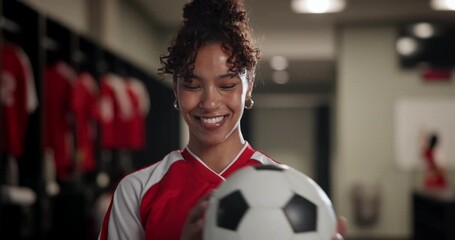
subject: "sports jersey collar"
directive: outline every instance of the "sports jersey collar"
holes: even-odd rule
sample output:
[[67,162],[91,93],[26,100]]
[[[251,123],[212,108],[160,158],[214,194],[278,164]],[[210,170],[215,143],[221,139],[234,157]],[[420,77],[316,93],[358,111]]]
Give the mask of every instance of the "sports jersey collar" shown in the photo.
[[200,170],[209,174],[203,174],[208,176],[215,177],[217,181],[222,180],[224,181],[226,177],[227,177],[233,172],[239,168],[239,166],[243,166],[245,162],[247,162],[251,157],[254,154],[255,150],[250,146],[248,142],[247,141],[239,152],[233,159],[228,166],[225,167],[219,174],[214,171],[209,167],[197,156],[187,147],[181,152],[182,156],[186,160],[194,161],[198,163],[197,165]]

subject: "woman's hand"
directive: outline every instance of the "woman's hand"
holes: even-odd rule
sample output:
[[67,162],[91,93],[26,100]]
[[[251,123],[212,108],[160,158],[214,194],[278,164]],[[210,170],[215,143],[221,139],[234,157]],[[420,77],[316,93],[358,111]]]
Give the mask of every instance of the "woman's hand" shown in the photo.
[[188,215],[182,231],[181,240],[202,240],[203,236],[203,231],[205,220],[205,213],[208,207],[209,203],[210,194],[209,194],[198,201],[194,207],[190,211]]
[[332,240],[342,240],[344,239],[343,236],[344,235],[346,234],[346,218],[342,217],[340,217],[338,218],[337,227],[337,233],[333,238]]

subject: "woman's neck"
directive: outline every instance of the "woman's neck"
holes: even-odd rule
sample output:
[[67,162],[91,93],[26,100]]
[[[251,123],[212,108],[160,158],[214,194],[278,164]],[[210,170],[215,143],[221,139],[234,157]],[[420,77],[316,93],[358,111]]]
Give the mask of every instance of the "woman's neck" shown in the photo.
[[230,139],[220,144],[212,145],[188,144],[188,148],[198,157],[211,169],[217,173],[219,173],[225,169],[233,160],[238,154],[244,146],[246,144],[245,140],[243,138],[233,141]]

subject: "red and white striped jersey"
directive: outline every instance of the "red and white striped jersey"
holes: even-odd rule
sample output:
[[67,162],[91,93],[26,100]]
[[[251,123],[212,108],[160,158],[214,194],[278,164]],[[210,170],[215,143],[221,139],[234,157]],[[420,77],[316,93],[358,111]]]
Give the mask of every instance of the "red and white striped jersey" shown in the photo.
[[129,78],[126,82],[126,86],[128,94],[130,98],[131,103],[133,112],[133,116],[128,121],[128,149],[133,150],[138,150],[143,149],[146,145],[146,118],[148,113],[150,109],[150,97],[148,92],[144,84],[140,80],[133,78]]
[[51,65],[46,66],[44,72],[44,102],[43,106],[44,114],[44,145],[46,149],[52,150],[58,177],[61,180],[67,180],[69,176],[72,165],[72,148],[71,121],[72,118],[70,104],[72,89],[72,85],[76,77],[76,73],[73,68],[63,61],[59,61]]
[[82,170],[85,172],[89,172],[94,170],[96,166],[95,155],[96,127],[95,111],[96,111],[98,96],[98,87],[96,81],[90,73],[86,72],[82,72],[78,76],[73,86],[71,100],[71,105],[74,117],[75,133],[75,144],[77,151],[81,152],[80,158]]
[[212,191],[234,172],[246,166],[266,164],[279,164],[260,152],[253,149],[247,142],[244,147],[228,166],[219,174],[213,171],[187,148],[181,151],[174,151],[169,154],[161,161],[127,176],[121,180],[113,196],[110,206],[107,211],[99,237],[102,240],[108,239],[113,240],[127,239],[134,240],[144,239],[153,240],[176,240],[180,239],[181,232],[188,213],[197,201]]
[[29,114],[36,110],[38,102],[33,75],[29,59],[19,46],[9,43],[4,43],[1,47],[1,65],[0,88],[0,106],[1,110],[0,123],[1,123],[0,150],[5,152],[17,158],[22,155]]
[[99,116],[101,147],[104,149],[128,149],[128,121],[130,121],[133,116],[133,110],[130,98],[128,94],[124,79],[117,75],[113,74],[106,74],[102,79],[100,85]]

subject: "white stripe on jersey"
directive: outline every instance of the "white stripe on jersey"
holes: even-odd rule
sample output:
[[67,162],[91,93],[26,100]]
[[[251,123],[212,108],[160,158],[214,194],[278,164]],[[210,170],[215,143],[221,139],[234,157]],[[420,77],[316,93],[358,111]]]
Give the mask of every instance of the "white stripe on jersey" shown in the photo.
[[281,165],[281,164],[273,160],[272,159],[261,152],[257,151],[255,151],[255,152],[251,158],[252,159],[254,159],[260,162],[264,165],[270,164],[275,165]]
[[143,227],[141,223],[140,214],[140,205],[143,197],[151,187],[160,181],[170,168],[172,164],[183,159],[182,155],[178,151],[174,151],[169,154],[161,161],[155,164],[131,174],[121,180],[114,194],[111,212],[110,213],[107,231],[108,231],[108,239],[113,240],[136,239],[144,239],[145,235]]
[[32,113],[33,112],[37,109],[38,105],[38,101],[35,84],[34,78],[30,61],[28,57],[22,49],[18,48],[17,51],[18,57],[25,72],[26,90],[27,99],[26,100],[26,108],[28,113]]

